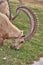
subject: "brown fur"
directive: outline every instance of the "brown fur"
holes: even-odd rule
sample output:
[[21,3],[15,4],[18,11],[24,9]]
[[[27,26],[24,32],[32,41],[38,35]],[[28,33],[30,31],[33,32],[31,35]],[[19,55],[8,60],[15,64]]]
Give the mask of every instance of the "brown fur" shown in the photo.
[[[14,45],[17,49],[21,47],[21,45],[19,45],[21,40],[20,39],[23,35],[23,31],[19,30],[16,26],[13,25],[9,19],[10,14],[9,9],[8,3],[7,0],[0,0],[0,2],[2,1],[4,2],[0,3],[0,45],[1,47],[3,44],[4,39],[13,38],[17,38],[15,41],[15,45]],[[6,17],[6,15],[7,15],[7,16]]]
[[[9,18],[5,15],[1,13],[0,14],[0,30],[1,36],[0,34],[0,39],[3,38],[3,39],[15,37],[13,38],[21,38],[23,36],[23,32],[20,30],[10,22]],[[17,46],[19,43],[18,41]]]
[[0,2],[3,1],[0,5],[0,12],[8,16],[9,18],[9,12],[10,14],[9,9],[9,8],[7,0],[0,0]]

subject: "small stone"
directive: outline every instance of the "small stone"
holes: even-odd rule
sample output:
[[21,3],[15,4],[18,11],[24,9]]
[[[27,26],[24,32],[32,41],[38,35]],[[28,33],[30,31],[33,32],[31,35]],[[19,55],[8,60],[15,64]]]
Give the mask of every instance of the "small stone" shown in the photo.
[[7,60],[7,57],[4,57],[3,60]]

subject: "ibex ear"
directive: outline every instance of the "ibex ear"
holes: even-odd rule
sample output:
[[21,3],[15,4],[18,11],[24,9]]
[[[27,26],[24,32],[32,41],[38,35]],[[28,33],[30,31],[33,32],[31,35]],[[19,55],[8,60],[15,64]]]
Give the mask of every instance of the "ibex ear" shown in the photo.
[[24,32],[22,29],[21,34],[22,32],[22,37],[24,37],[25,36],[23,32]]

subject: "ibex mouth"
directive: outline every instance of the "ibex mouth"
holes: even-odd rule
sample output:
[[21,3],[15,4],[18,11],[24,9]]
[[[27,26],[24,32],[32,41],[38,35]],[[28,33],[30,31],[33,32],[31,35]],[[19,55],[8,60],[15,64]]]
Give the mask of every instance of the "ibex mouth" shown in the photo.
[[15,43],[10,46],[10,48],[15,50],[19,50],[25,41],[24,39],[24,35],[23,37],[15,39]]

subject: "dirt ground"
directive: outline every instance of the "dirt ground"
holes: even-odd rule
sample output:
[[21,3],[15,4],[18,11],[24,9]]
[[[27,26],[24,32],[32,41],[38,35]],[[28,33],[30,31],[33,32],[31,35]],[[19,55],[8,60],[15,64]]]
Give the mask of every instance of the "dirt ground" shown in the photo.
[[[36,0],[22,0],[23,3],[27,6],[34,7],[38,7],[43,9],[43,2],[39,2]],[[11,1],[18,2],[19,4],[19,0],[9,0]]]
[[24,0],[22,1],[29,2],[34,2],[34,0]]
[[23,0],[23,2],[24,2],[26,6],[36,7],[41,8],[43,9],[43,3],[32,0]]

